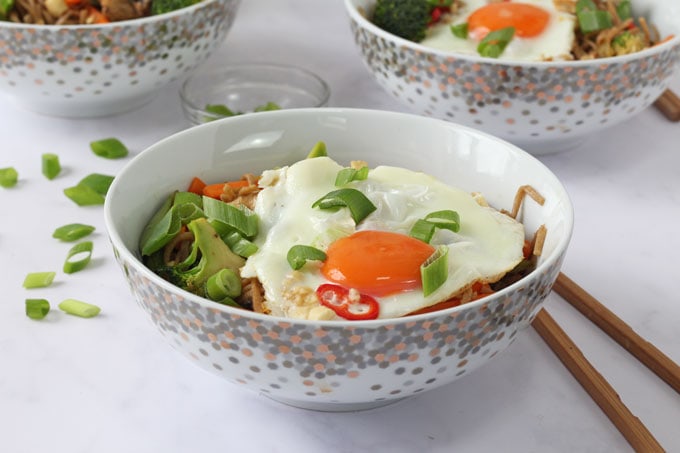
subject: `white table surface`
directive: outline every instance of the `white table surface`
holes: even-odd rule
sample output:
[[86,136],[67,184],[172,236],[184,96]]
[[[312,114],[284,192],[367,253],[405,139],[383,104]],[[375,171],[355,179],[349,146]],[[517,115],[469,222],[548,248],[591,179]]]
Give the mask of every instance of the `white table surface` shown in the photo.
[[[164,136],[188,127],[181,111],[175,83],[140,110],[106,119],[72,120],[41,116],[4,101],[0,105],[0,168],[13,165],[20,173],[20,183],[11,190],[0,189],[0,450],[6,452],[196,452],[200,451],[277,452],[573,452],[630,451],[628,443],[532,329],[526,330],[508,350],[486,366],[452,384],[380,409],[356,413],[319,413],[284,406],[261,395],[238,388],[198,368],[169,347],[133,301],[108,245],[101,207],[79,208],[61,192],[92,171],[114,175],[130,158],[111,161],[92,155],[88,143],[112,135],[124,141],[135,155]],[[541,158],[564,183],[575,205],[575,230],[563,271],[674,360],[680,363],[680,299],[677,286],[680,279],[680,127],[650,108],[633,120],[600,133],[574,150]],[[341,0],[244,0],[232,31],[209,65],[242,61],[294,62],[318,72],[332,87],[331,106],[409,111],[392,99],[370,78],[355,48]],[[680,453],[680,396],[553,293],[546,304],[549,311],[667,450]],[[28,272],[60,269],[69,245],[50,238],[53,228],[73,221],[96,225],[94,258],[87,270],[67,276],[59,272],[55,284],[43,290],[25,290],[21,283]],[[68,297],[101,305],[101,316],[83,320],[61,313],[55,306]],[[24,315],[25,298],[49,298],[54,309],[44,321],[32,321]],[[65,171],[50,182],[40,173],[40,154],[51,151],[59,155]],[[672,87],[680,92],[680,78],[674,79]]]

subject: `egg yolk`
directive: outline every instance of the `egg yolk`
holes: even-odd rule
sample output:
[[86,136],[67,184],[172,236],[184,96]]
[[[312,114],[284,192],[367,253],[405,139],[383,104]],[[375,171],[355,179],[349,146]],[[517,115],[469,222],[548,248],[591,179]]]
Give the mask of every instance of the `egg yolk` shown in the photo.
[[476,10],[468,17],[468,28],[472,34],[481,38],[489,32],[508,27],[515,27],[515,36],[524,37],[534,37],[539,35],[546,27],[550,18],[549,12],[542,8],[524,3],[500,2],[502,3],[491,3]]
[[343,286],[356,289],[361,293],[379,297],[391,294],[415,289],[422,286],[420,266],[435,250],[431,245],[406,235],[392,232],[367,230],[358,232],[333,242],[326,251],[327,257],[321,269],[322,274],[329,280]]

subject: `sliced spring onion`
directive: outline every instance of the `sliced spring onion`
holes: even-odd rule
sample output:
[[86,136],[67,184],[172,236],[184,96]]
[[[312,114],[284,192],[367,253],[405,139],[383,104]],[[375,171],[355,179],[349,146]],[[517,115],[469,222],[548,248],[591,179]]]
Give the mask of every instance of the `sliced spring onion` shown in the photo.
[[468,23],[461,23],[454,25],[450,26],[450,29],[453,35],[457,37],[462,39],[466,39],[468,36]]
[[244,237],[250,239],[257,235],[259,227],[259,221],[258,216],[246,207],[236,207],[222,201],[204,195],[203,200],[204,213],[208,219],[218,221],[224,223],[237,231]]
[[350,211],[350,213],[356,224],[358,224],[371,213],[377,209],[375,205],[360,191],[352,188],[344,188],[330,192],[320,199],[313,203],[312,207],[327,210],[335,210],[342,207],[347,207]]
[[435,7],[442,7],[451,6],[453,2],[453,0],[427,0],[427,2],[430,6]]
[[41,157],[42,169],[42,173],[47,179],[51,180],[58,176],[61,171],[61,167],[58,155],[51,153],[44,153]]
[[460,219],[459,215],[456,211],[450,210],[442,210],[438,211],[432,212],[426,215],[425,220],[429,221],[429,222],[434,224],[437,228],[446,229],[457,233],[460,229]]
[[140,250],[144,250],[144,245],[148,243],[152,235],[154,234],[158,224],[162,221],[173,205],[174,198],[176,191],[166,198],[161,207],[156,210],[154,214],[145,226],[145,227],[140,236]]
[[489,33],[482,39],[478,45],[477,50],[480,55],[485,57],[496,58],[502,54],[508,44],[513,38],[515,31],[515,27],[507,27],[496,30]]
[[97,205],[103,204],[109,188],[114,178],[113,176],[94,173],[85,177],[74,186],[64,189],[65,195],[80,206]]
[[270,101],[263,105],[262,105],[255,107],[254,112],[258,112],[271,111],[280,110],[281,108],[277,103],[273,102]]
[[46,316],[50,309],[50,303],[45,299],[25,299],[25,311],[27,316],[32,319],[37,320],[43,319]]
[[237,297],[241,294],[242,288],[240,276],[237,273],[230,269],[225,268],[219,271],[208,279],[206,285],[206,293],[209,298],[214,301],[220,301],[227,297],[232,299]]
[[69,251],[63,266],[63,272],[69,274],[77,272],[85,268],[90,261],[93,249],[93,243],[90,241],[84,241],[73,246]]
[[302,245],[293,245],[287,253],[287,260],[292,269],[297,270],[303,267],[306,262],[310,260],[325,261],[327,257],[325,252],[312,246]]
[[150,255],[163,247],[179,233],[182,226],[181,220],[176,208],[172,207],[167,210],[157,212],[164,212],[163,216],[159,218],[154,217],[149,223],[142,234],[142,238],[140,242],[140,248],[143,255]]
[[73,223],[59,227],[53,232],[52,237],[63,241],[69,242],[77,240],[86,236],[92,233],[96,228],[93,226],[77,223]]
[[448,277],[448,254],[449,250],[447,246],[440,246],[420,267],[423,290],[423,295],[428,296],[441,286],[445,282]]
[[26,275],[23,283],[23,287],[28,289],[37,288],[43,288],[51,285],[56,275],[56,272],[34,272]]
[[588,10],[589,11],[593,11],[598,9],[594,1],[592,0],[577,0],[575,7],[575,11],[577,14],[580,12]]
[[193,204],[202,210],[202,196],[191,192],[181,191],[175,193],[172,203],[175,207],[176,206],[187,204]]
[[230,109],[224,104],[208,104],[203,108],[207,112],[216,115],[228,117],[238,115]]
[[101,310],[98,306],[81,301],[73,299],[67,299],[62,301],[58,306],[61,310],[69,314],[85,318],[90,318],[95,316],[99,314]]
[[257,245],[240,235],[237,231],[234,231],[229,234],[223,237],[223,241],[228,245],[232,252],[242,257],[246,258],[254,254],[258,249]]
[[0,168],[0,186],[5,187],[3,188],[8,188],[12,187],[16,185],[18,181],[18,173],[14,167],[9,167],[5,168]]
[[335,182],[335,187],[341,187],[354,181],[358,181],[367,179],[369,171],[369,167],[361,167],[360,169],[350,168],[344,168],[338,172]]
[[616,8],[617,14],[622,21],[624,21],[632,17],[632,8],[630,0],[622,0]]
[[91,150],[98,156],[110,159],[115,159],[125,157],[128,155],[128,149],[121,141],[116,138],[108,138],[91,142],[90,145]]
[[423,219],[418,219],[414,224],[409,232],[409,236],[422,241],[429,244],[433,236],[436,228],[435,224]]
[[328,156],[326,146],[324,142],[320,141],[319,140],[313,147],[310,151],[307,156],[307,158],[311,158],[322,157]]
[[592,10],[586,10],[581,12],[577,13],[577,17],[580,28],[582,32],[587,33],[593,32],[605,29],[611,28],[613,24],[611,15],[608,11],[598,10],[590,11]]

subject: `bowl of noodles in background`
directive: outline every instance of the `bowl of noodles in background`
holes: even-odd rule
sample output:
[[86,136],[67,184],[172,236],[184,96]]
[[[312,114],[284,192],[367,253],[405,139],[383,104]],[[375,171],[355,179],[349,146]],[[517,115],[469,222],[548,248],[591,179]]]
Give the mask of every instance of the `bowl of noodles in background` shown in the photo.
[[[117,176],[108,193],[105,208],[105,224],[116,256],[138,308],[169,344],[196,365],[236,385],[293,406],[326,411],[360,410],[377,407],[448,384],[474,371],[506,349],[529,324],[543,304],[560,269],[571,235],[573,224],[572,205],[564,188],[552,172],[534,157],[511,144],[474,129],[419,115],[372,110],[319,108],[272,111],[217,120],[181,132],[156,143],[132,160]],[[195,177],[209,185],[238,179],[244,174],[263,175],[257,184],[264,184],[265,170],[292,171],[295,165],[329,165],[328,158],[306,158],[321,140],[329,157],[345,166],[352,161],[365,161],[369,167],[394,166],[431,176],[465,194],[475,193],[477,209],[505,210],[522,225],[519,240],[528,243],[534,267],[529,274],[479,298],[453,299],[425,310],[401,316],[319,317],[305,304],[320,305],[317,301],[291,299],[292,309],[280,314],[258,308],[255,293],[266,299],[270,293],[250,277],[245,280],[237,303],[215,302],[209,290],[202,296],[193,289],[185,290],[155,272],[143,253],[146,225],[174,191],[187,191]],[[262,212],[256,207],[261,231],[273,231],[286,204],[291,221],[303,222],[289,231],[298,235],[316,220],[289,207],[306,195],[286,196],[273,204],[263,197]],[[526,197],[517,210],[516,193],[529,186],[543,198],[542,203]],[[398,191],[419,194],[418,184],[409,184],[402,178],[390,178]],[[274,246],[273,259],[259,260],[264,269],[284,259]],[[308,187],[292,182],[303,180],[289,173],[286,177],[269,178],[270,182],[291,181],[293,187]],[[249,260],[268,249],[265,242],[252,239],[260,248]],[[321,172],[313,171],[308,179],[328,182]],[[159,252],[163,257],[179,243],[173,241]],[[350,265],[364,261],[361,250],[350,261]],[[461,214],[461,233],[472,217]],[[287,280],[272,278],[269,282],[275,286]],[[331,236],[340,230],[331,227],[327,231]],[[313,262],[301,268],[314,271]],[[395,213],[405,204],[396,202]]]
[[[136,109],[151,100],[163,86],[188,74],[222,44],[235,18],[241,0],[202,0],[198,1],[144,0],[106,0],[92,4],[87,0],[8,0],[0,11],[0,91],[21,106],[42,114],[65,117],[93,117],[111,115]],[[173,10],[178,5],[188,5]]]
[[[499,57],[497,44],[505,38],[497,36],[480,47],[485,32],[509,25],[494,18],[492,9],[520,2],[489,2],[485,0],[453,1],[438,17],[440,21],[419,36],[409,30],[396,29],[390,19],[380,19],[379,24],[403,34],[407,39],[386,31],[374,23],[376,0],[345,0],[351,28],[359,53],[370,73],[383,89],[419,114],[435,117],[477,128],[510,141],[537,155],[557,152],[578,146],[588,135],[631,118],[649,106],[667,87],[677,65],[680,42],[680,4],[672,0],[630,0],[628,18],[620,21],[615,7],[625,0],[597,0],[607,11],[612,28],[584,33],[579,31],[575,0],[521,0],[532,9],[542,8],[547,24],[539,32],[531,28],[541,20],[531,17],[526,23],[513,26],[514,33]],[[634,43],[624,42],[625,50],[614,49],[622,40],[615,31],[640,33]],[[473,13],[475,9],[483,7],[487,14]],[[591,18],[597,14],[585,11]]]

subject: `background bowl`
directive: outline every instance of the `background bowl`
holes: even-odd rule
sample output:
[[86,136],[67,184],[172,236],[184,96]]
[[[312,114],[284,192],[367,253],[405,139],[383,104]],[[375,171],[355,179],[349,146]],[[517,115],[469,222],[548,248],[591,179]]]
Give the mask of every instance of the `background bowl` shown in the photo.
[[180,97],[185,115],[194,125],[225,117],[205,110],[207,104],[223,104],[235,112],[247,113],[270,102],[276,103],[281,109],[316,107],[321,107],[327,104],[330,94],[330,89],[327,83],[317,75],[303,68],[289,65],[262,63],[230,63],[227,67],[219,68],[204,66],[191,75],[183,84],[180,90]]
[[[381,111],[324,108],[280,110],[219,120],[185,130],[154,145],[135,157],[117,176],[108,192],[104,219],[117,258],[137,302],[168,343],[199,366],[231,382],[295,406],[323,410],[355,410],[379,406],[447,384],[483,365],[511,344],[518,332],[528,326],[541,306],[558,274],[572,232],[572,207],[564,188],[554,175],[535,158],[508,143],[472,129],[439,120],[413,115]],[[174,189],[185,190],[193,175],[210,183],[288,164],[304,158],[316,141],[325,141],[330,155],[340,162],[361,159],[372,165],[388,164],[425,171],[450,184],[471,191],[481,191],[493,206],[510,209],[517,187],[531,183],[547,200],[543,207],[531,202],[524,205],[522,219],[530,236],[543,223],[548,231],[544,252],[536,270],[527,277],[489,297],[451,309],[404,318],[367,321],[310,321],[278,318],[221,305],[180,290],[151,272],[142,264],[137,250],[140,233],[151,215]]]
[[534,154],[547,154],[574,147],[590,134],[633,117],[651,104],[668,86],[680,54],[680,3],[673,0],[633,0],[635,15],[643,15],[656,25],[663,36],[674,34],[674,38],[653,48],[626,56],[586,61],[558,62],[510,62],[431,49],[388,33],[373,25],[362,13],[371,11],[376,0],[344,0],[356,44],[366,66],[378,83],[390,94],[418,113],[471,126],[513,142]]
[[20,24],[0,21],[0,90],[24,107],[42,114],[69,117],[86,117],[110,115],[135,109],[150,101],[161,87],[188,74],[223,42],[234,20],[240,0],[204,0],[197,4],[170,13],[133,20],[97,25],[76,25],[68,26]]

